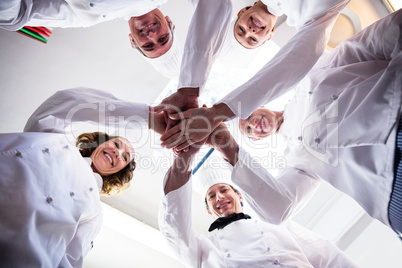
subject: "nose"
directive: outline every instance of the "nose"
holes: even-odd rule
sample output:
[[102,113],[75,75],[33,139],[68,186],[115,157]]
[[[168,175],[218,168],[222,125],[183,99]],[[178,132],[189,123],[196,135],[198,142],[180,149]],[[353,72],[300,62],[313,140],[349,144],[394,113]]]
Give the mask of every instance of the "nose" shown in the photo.
[[124,152],[124,149],[115,149],[114,152],[116,156],[116,158],[120,159],[120,160],[124,158],[122,156]]
[[255,28],[251,26],[249,26],[249,30],[253,32],[254,33],[255,32]]
[[151,38],[156,34],[155,29],[151,29],[145,32],[144,31],[144,35]]
[[222,194],[221,193],[217,193],[216,196],[217,201],[219,201],[223,199],[224,198]]
[[256,118],[252,120],[252,125],[254,129],[257,129],[259,127],[259,123],[257,119],[258,118]]

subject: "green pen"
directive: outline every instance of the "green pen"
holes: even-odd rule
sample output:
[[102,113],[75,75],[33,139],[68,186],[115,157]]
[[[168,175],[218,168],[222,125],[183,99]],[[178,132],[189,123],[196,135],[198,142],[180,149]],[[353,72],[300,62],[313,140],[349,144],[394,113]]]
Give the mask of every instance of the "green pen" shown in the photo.
[[34,32],[30,31],[29,30],[25,28],[20,28],[22,29],[18,30],[33,37],[37,38],[37,39],[46,43],[47,43],[47,40],[40,35]]

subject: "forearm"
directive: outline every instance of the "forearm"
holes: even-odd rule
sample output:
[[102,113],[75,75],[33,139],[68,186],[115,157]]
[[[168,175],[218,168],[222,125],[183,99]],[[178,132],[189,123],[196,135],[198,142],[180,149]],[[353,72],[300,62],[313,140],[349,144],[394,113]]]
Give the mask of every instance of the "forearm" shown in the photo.
[[74,129],[83,126],[79,123],[88,123],[89,125],[104,126],[110,129],[116,128],[133,129],[140,129],[140,131],[148,129],[148,107],[144,104],[128,102],[118,99],[110,93],[90,88],[76,88],[59,91],[42,103],[29,119],[24,129],[25,132],[47,132],[73,134]]
[[191,164],[193,160],[194,156],[189,156],[191,157],[176,157],[170,170],[164,189],[165,195],[169,194],[168,193],[178,189],[187,183],[190,178],[191,174]]
[[190,24],[184,48],[179,80],[179,88],[186,87],[197,87],[202,91],[210,72],[212,66],[220,52],[222,46],[229,29],[232,10],[232,4],[230,0],[200,0],[198,3]]
[[279,224],[290,216],[295,214],[310,197],[315,191],[319,184],[319,180],[311,174],[302,170],[290,167],[282,171],[278,177],[275,177],[255,159],[243,149],[239,149],[239,159],[232,172],[232,181],[243,190],[243,194],[250,205],[263,220],[274,224]]
[[233,166],[235,166],[238,161],[239,147],[237,143],[232,136],[231,139],[225,142],[224,141],[224,145],[217,145],[213,146],[222,156],[223,158]]
[[280,50],[270,61],[265,64],[261,70],[245,83],[228,94],[217,103],[224,103],[240,118],[245,119],[255,110],[259,107],[281,96],[290,90],[302,80],[314,65],[325,50],[330,35],[330,31],[336,19],[341,7],[325,16],[316,20],[312,23],[301,28]]

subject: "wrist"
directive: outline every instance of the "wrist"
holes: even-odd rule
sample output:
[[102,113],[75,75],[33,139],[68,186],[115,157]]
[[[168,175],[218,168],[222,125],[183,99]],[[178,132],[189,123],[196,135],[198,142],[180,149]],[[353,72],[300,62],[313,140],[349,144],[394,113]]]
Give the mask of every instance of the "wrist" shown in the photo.
[[227,146],[220,147],[216,148],[221,154],[223,158],[233,166],[238,162],[239,147],[237,143],[234,141],[230,141]]
[[178,92],[183,95],[191,97],[199,97],[199,89],[198,87],[196,88],[185,87],[183,88],[178,89]]
[[213,105],[211,108],[215,116],[221,117],[223,119],[220,121],[225,121],[234,117],[235,115],[228,105],[224,103],[220,103]]

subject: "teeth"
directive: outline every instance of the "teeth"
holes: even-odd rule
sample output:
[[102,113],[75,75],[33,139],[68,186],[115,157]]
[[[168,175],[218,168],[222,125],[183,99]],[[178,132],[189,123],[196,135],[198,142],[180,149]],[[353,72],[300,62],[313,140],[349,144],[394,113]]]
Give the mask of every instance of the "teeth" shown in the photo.
[[111,155],[105,154],[106,156],[109,160],[111,164],[113,163],[112,160],[113,159],[109,156]]
[[155,25],[155,23],[153,23],[149,24],[149,25],[144,27],[139,30],[144,31]]
[[253,18],[252,21],[254,24],[255,25],[259,28],[260,28],[264,27],[260,24],[260,22]]

